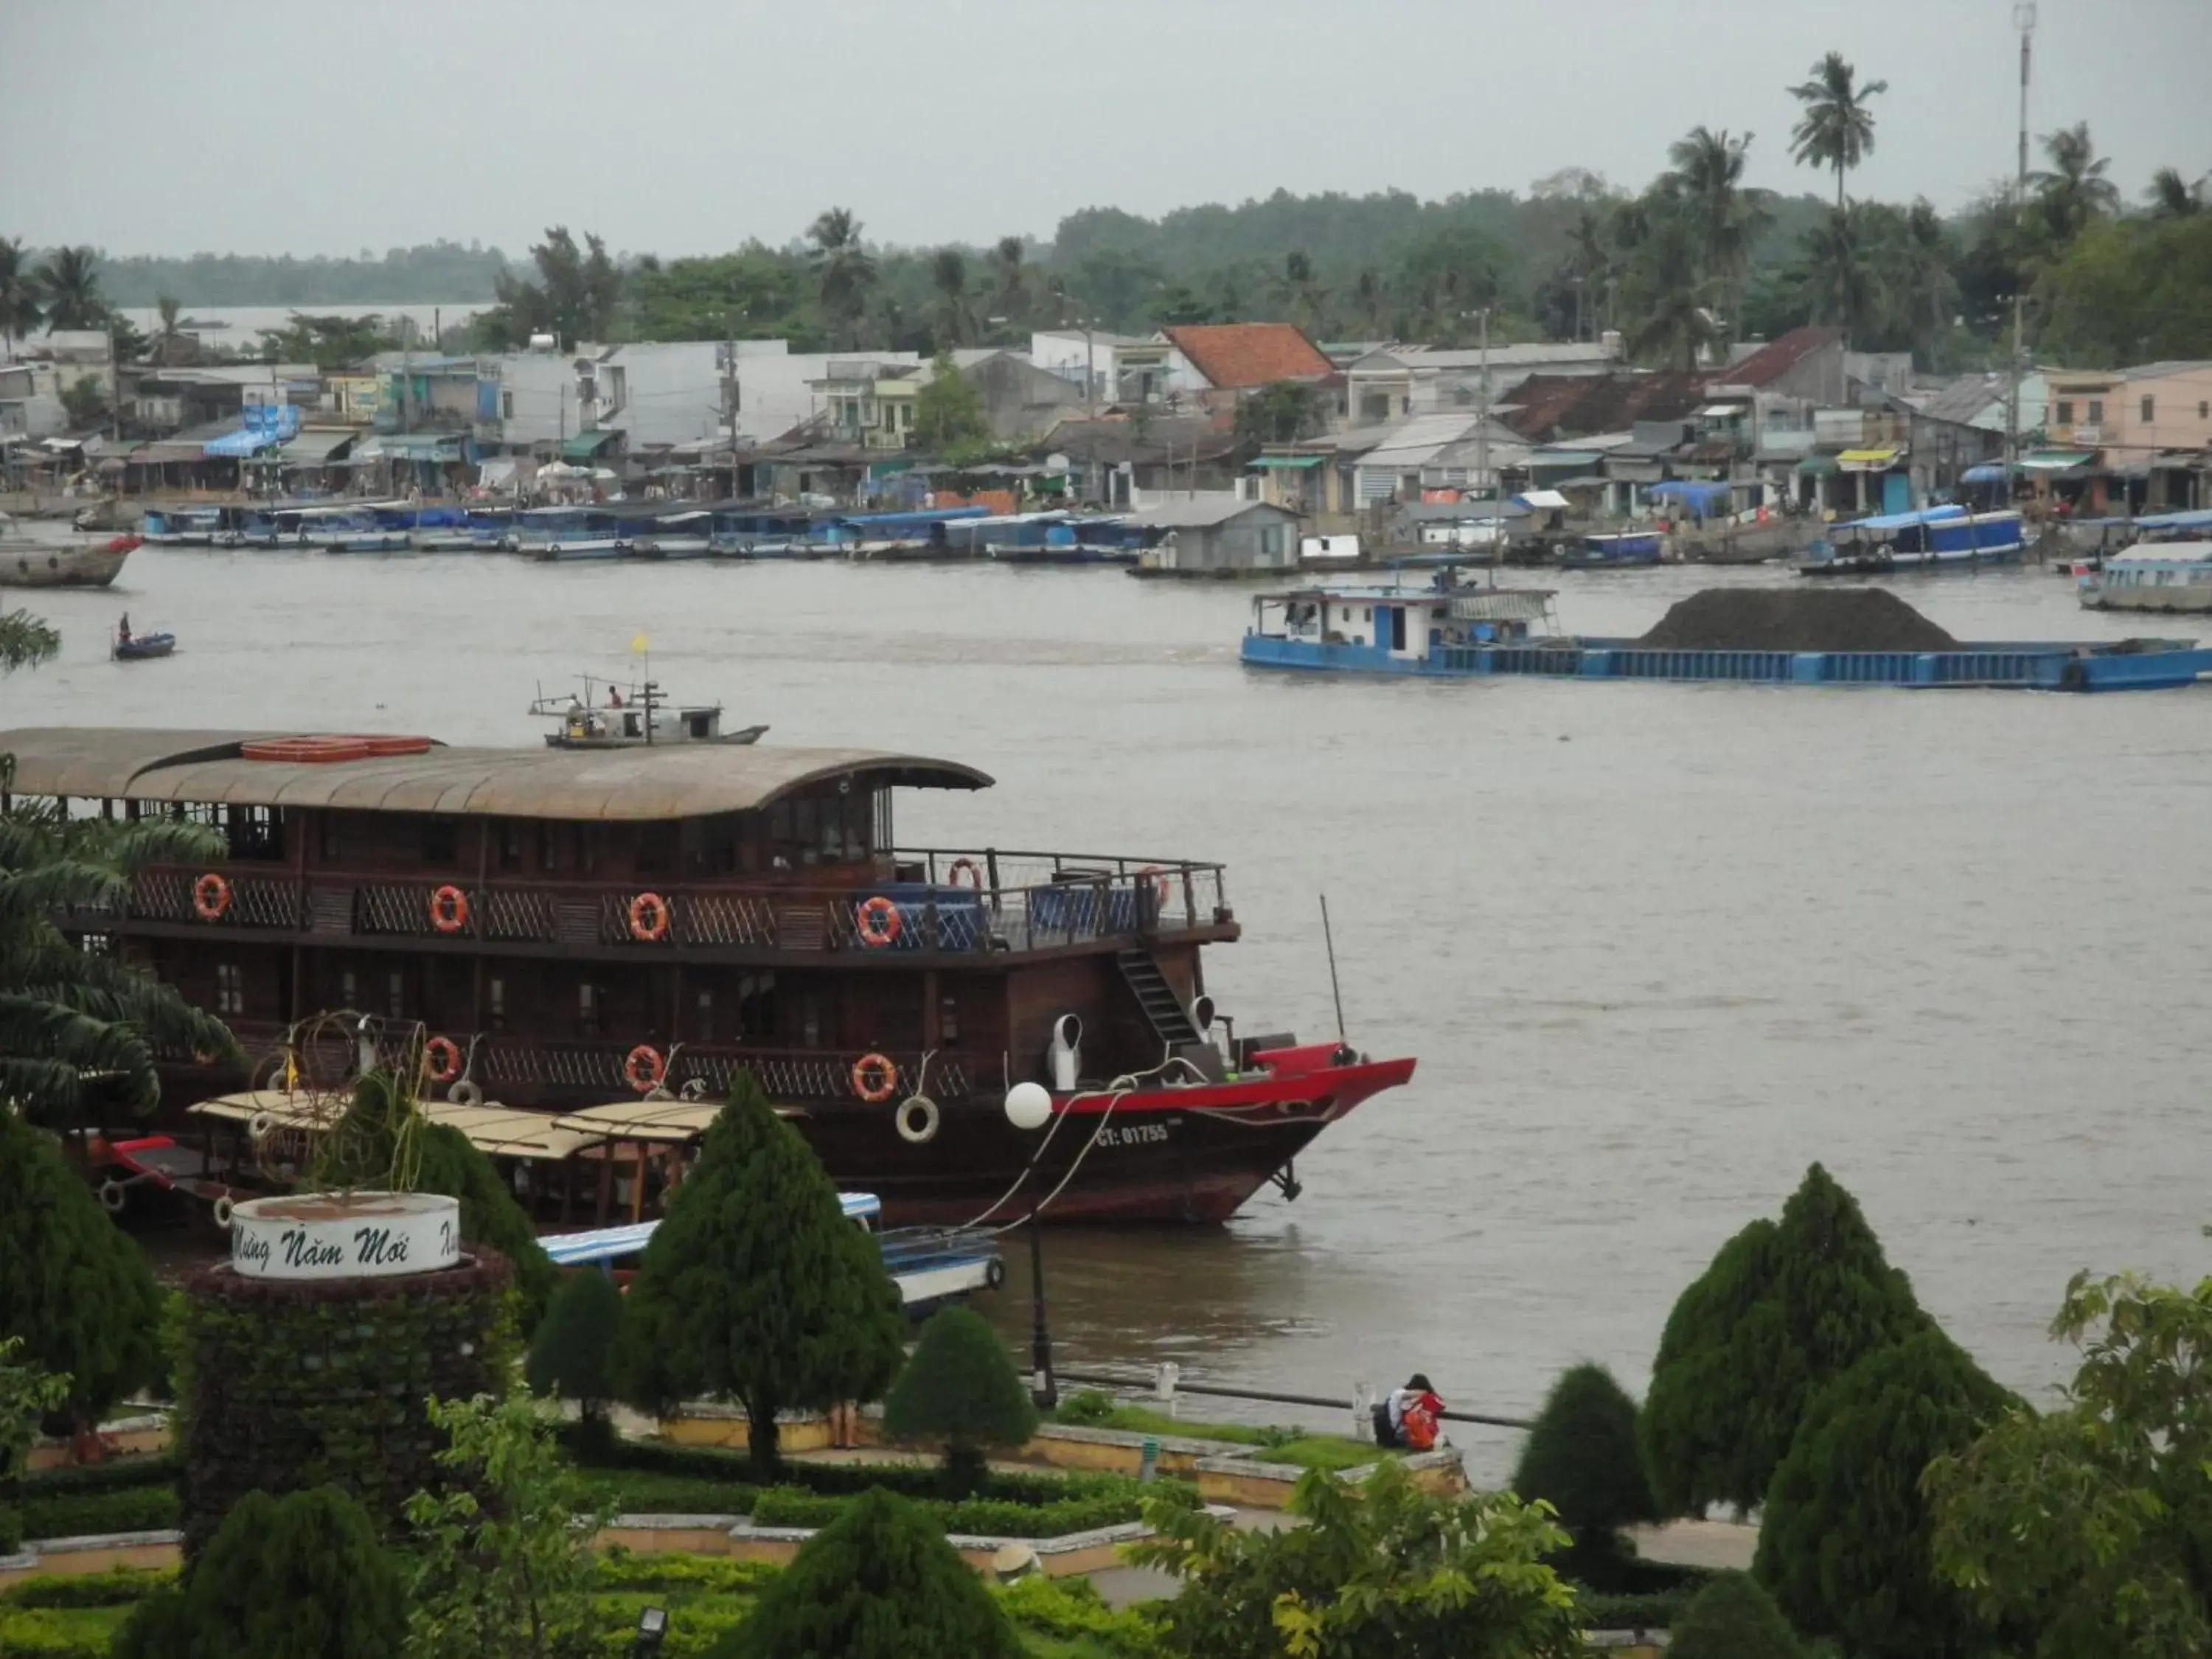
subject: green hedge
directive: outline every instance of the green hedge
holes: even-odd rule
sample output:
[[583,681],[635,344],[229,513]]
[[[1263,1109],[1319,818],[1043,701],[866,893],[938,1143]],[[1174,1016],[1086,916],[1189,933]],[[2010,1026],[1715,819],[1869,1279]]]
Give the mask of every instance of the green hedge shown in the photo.
[[153,1455],[121,1456],[96,1463],[58,1467],[29,1473],[10,1489],[10,1498],[75,1496],[130,1488],[176,1485],[182,1470],[181,1459],[173,1452]]
[[10,1659],[107,1659],[116,1632],[132,1610],[127,1606],[75,1609],[18,1608],[0,1601],[0,1653]]
[[1696,1587],[1631,1594],[1611,1594],[1577,1589],[1577,1607],[1586,1628],[1593,1630],[1668,1629],[1679,1620],[1697,1592]]
[[[1177,1483],[1158,1483],[1146,1489],[1133,1480],[1105,1477],[1115,1485],[1041,1504],[989,1497],[956,1501],[928,1497],[919,1500],[934,1522],[948,1533],[1027,1538],[1049,1537],[1121,1524],[1139,1519],[1144,1497],[1176,1492],[1195,1503],[1195,1491]],[[823,1528],[842,1513],[848,1498],[785,1486],[762,1491],[750,1512],[753,1522],[759,1526]]]
[[0,1590],[0,1607],[39,1608],[82,1608],[130,1605],[162,1586],[175,1581],[174,1569],[143,1569],[125,1567],[83,1575],[53,1574],[36,1576]]
[[21,1537],[32,1540],[106,1534],[172,1529],[181,1525],[182,1505],[178,1490],[173,1486],[132,1487],[77,1496],[23,1498],[18,1504]]
[[749,1484],[635,1471],[593,1472],[590,1481],[594,1491],[622,1514],[688,1514],[745,1515],[750,1512],[759,1488]]

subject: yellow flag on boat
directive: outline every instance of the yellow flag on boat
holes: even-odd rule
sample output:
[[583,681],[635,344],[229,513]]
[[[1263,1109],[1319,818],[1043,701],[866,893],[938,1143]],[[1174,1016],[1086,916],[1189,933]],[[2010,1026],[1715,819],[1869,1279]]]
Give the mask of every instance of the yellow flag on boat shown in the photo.
[[643,654],[649,649],[647,635],[641,631],[635,635],[630,644],[630,647],[634,653]]

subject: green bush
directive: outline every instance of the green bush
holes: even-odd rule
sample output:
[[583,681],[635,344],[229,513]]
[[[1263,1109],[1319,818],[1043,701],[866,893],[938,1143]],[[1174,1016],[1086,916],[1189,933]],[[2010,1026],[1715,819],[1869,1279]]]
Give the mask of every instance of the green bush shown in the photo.
[[0,1607],[52,1608],[83,1608],[127,1605],[142,1600],[161,1589],[176,1583],[175,1569],[144,1569],[124,1567],[84,1575],[53,1574],[30,1577],[0,1591]]
[[1636,1406],[1604,1366],[1586,1363],[1565,1371],[1554,1384],[1525,1443],[1510,1486],[1522,1499],[1548,1501],[1575,1539],[1576,1554],[1619,1553],[1620,1528],[1657,1519],[1656,1508],[1637,1444]]
[[916,1504],[878,1490],[860,1497],[831,1524],[803,1546],[790,1566],[762,1590],[751,1616],[713,1650],[722,1659],[1021,1659],[1021,1648],[999,1603]]
[[251,1492],[233,1508],[198,1558],[181,1592],[163,1592],[139,1604],[122,1644],[135,1654],[167,1653],[178,1659],[392,1659],[406,1635],[406,1607],[398,1565],[381,1547],[374,1522],[356,1499],[337,1486],[327,1486],[276,1497]]
[[1817,1394],[1768,1494],[1753,1569],[1792,1624],[1809,1636],[1838,1638],[1857,1659],[1917,1659],[1920,1655],[1969,1652],[1990,1639],[1966,1590],[1937,1578],[1931,1554],[1932,1517],[1921,1477],[1933,1458],[1964,1450],[2015,1402],[1941,1331],[1930,1326],[1912,1338],[1863,1359]]
[[120,1400],[160,1370],[161,1293],[137,1242],[117,1227],[56,1142],[12,1110],[0,1110],[0,1336],[22,1339],[18,1361],[70,1379],[65,1409],[83,1422],[97,1422]]
[[1576,1610],[1585,1628],[1594,1631],[1671,1630],[1693,1599],[1694,1591],[1681,1589],[1632,1593],[1607,1593],[1577,1585]]
[[133,1611],[126,1607],[72,1609],[29,1608],[19,1611],[7,1602],[0,1602],[0,1654],[9,1659],[107,1659],[115,1650],[118,1633]]
[[605,1501],[622,1514],[710,1514],[745,1515],[751,1512],[759,1488],[746,1483],[711,1480],[635,1471],[592,1472],[588,1483],[595,1501]]
[[972,1495],[982,1484],[989,1449],[1018,1449],[1035,1432],[1039,1417],[1005,1345],[987,1321],[971,1309],[953,1304],[939,1310],[926,1323],[915,1349],[884,1401],[884,1432],[895,1440],[939,1443],[945,1449],[947,1486],[957,1496]]
[[26,1474],[18,1485],[21,1495],[32,1498],[59,1498],[143,1487],[174,1486],[182,1474],[182,1461],[173,1451],[151,1455],[119,1456],[95,1463],[59,1466]]
[[[934,1498],[911,1500],[945,1532],[961,1534],[1028,1538],[1050,1537],[1133,1522],[1141,1516],[1144,1493],[1159,1495],[1163,1486],[1139,1488],[1133,1481],[1128,1493],[1076,1498],[1041,1504],[981,1498],[961,1500]],[[750,1517],[757,1526],[820,1528],[828,1526],[862,1499],[824,1495],[785,1486],[762,1491],[753,1506]]]
[[1694,1598],[1670,1629],[1669,1659],[1801,1659],[1805,1650],[1774,1601],[1754,1578],[1739,1571],[1719,1575]]
[[1705,1273],[1683,1291],[1667,1321],[1638,1427],[1644,1460],[1662,1511],[1680,1514],[1723,1502],[1747,1510],[1761,1503],[1815,1392],[1861,1358],[1929,1327],[1905,1274],[1890,1266],[1852,1196],[1815,1163],[1784,1208],[1779,1224],[1756,1219],[1725,1244]]
[[1085,1426],[1104,1426],[1116,1410],[1115,1400],[1105,1391],[1095,1389],[1079,1389],[1062,1399],[1052,1413],[1053,1420],[1066,1425]]
[[1130,1659],[1147,1659],[1159,1651],[1158,1632],[1149,1614],[1136,1608],[1112,1609],[1087,1578],[1057,1579],[1035,1573],[998,1590],[999,1602],[1020,1632],[1085,1641],[1094,1650]]
[[613,1366],[623,1318],[623,1297],[611,1279],[596,1268],[586,1268],[562,1280],[533,1338],[526,1369],[526,1380],[534,1393],[577,1401],[586,1422],[596,1422],[613,1393]]
[[181,1526],[181,1500],[176,1487],[145,1486],[48,1498],[26,1497],[17,1502],[22,1538],[36,1540],[173,1529]]

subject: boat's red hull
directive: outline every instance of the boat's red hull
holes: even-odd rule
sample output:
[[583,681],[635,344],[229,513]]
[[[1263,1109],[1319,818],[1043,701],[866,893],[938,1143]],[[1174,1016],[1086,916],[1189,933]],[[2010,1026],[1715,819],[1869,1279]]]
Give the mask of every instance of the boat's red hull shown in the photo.
[[1097,1090],[1055,1097],[1054,1120],[1033,1133],[1015,1129],[995,1099],[947,1108],[936,1139],[919,1147],[899,1139],[888,1109],[811,1110],[797,1120],[842,1189],[874,1192],[882,1200],[887,1224],[998,1224],[1024,1219],[1036,1209],[1048,1220],[1217,1222],[1227,1219],[1326,1127],[1376,1093],[1407,1082],[1416,1064],[1412,1059],[1338,1063],[1325,1049],[1286,1051],[1282,1065],[1228,1082],[1130,1091]]

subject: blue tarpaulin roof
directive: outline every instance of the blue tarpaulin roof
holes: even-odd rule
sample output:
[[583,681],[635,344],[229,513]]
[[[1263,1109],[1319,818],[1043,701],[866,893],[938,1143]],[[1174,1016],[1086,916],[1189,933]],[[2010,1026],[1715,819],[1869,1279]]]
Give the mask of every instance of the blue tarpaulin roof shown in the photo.
[[249,405],[242,413],[240,427],[206,441],[202,448],[205,456],[221,458],[246,458],[296,437],[300,430],[300,409],[291,404]]
[[1957,504],[1943,504],[1911,512],[1873,516],[1834,527],[1879,530],[1899,529],[1966,516],[1967,508]]
[[1726,504],[1731,494],[1728,483],[1686,480],[1668,480],[1650,486],[1645,492],[1647,497],[1656,499],[1679,499],[1701,510],[1715,503]]
[[1967,469],[1960,475],[1961,482],[1968,483],[1981,483],[2000,482],[2008,477],[2008,469],[2003,463],[1990,462],[1977,465]]

